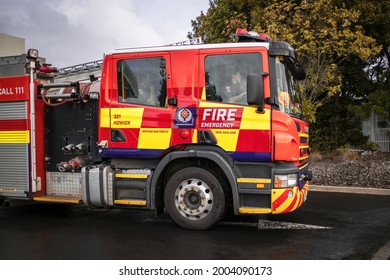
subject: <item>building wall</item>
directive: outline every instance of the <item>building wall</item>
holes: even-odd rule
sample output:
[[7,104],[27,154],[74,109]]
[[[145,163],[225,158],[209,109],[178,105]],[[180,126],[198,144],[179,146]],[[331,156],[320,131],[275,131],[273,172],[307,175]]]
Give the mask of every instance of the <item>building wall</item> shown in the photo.
[[25,39],[1,33],[0,34],[0,77],[15,76],[24,75],[26,72],[25,66],[26,62],[25,45]]
[[[2,33],[0,33],[0,77],[19,76],[26,75],[26,63],[27,63],[25,47],[25,39]],[[39,56],[38,61],[42,64],[46,63],[46,58]],[[47,77],[40,77],[45,80],[50,79]]]
[[24,54],[17,56],[0,57],[0,77],[18,76],[26,74],[26,70],[25,66],[27,59],[26,61],[26,56],[27,55]]
[[21,55],[25,53],[25,39],[9,35],[2,33],[0,33],[0,57],[17,56]]

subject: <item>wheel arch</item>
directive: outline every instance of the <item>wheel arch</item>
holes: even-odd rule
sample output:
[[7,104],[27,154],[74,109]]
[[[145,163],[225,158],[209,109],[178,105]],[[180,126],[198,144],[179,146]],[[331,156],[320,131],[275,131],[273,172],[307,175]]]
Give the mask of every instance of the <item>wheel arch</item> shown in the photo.
[[189,149],[189,150],[171,152],[164,157],[157,166],[154,172],[151,182],[150,198],[151,204],[151,208],[160,211],[162,211],[164,205],[163,200],[165,184],[172,174],[181,169],[192,166],[205,167],[201,165],[207,164],[210,166],[215,168],[207,170],[215,175],[221,181],[226,193],[233,199],[233,205],[237,205],[238,199],[238,193],[237,184],[233,170],[233,160],[230,161],[216,149],[198,150]]

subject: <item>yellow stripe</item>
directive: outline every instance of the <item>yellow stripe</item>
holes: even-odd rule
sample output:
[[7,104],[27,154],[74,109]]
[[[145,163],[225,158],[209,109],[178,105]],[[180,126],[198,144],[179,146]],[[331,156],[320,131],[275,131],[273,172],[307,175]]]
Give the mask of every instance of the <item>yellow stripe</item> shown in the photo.
[[148,178],[148,175],[146,174],[116,174],[115,177],[118,178],[135,179],[144,179]]
[[142,206],[146,206],[147,202],[144,200],[114,200],[114,203],[117,204],[125,205]]
[[240,183],[258,183],[262,184],[271,183],[271,179],[263,178],[237,178],[237,182]]
[[306,156],[304,157],[300,157],[299,160],[303,160],[308,158],[310,156]]
[[244,214],[266,214],[271,213],[271,209],[269,208],[258,208],[242,207],[243,208],[239,208],[239,213]]
[[289,196],[279,207],[279,210],[282,210],[284,212],[291,204],[293,200],[297,194],[298,188],[296,187],[294,187],[290,190],[292,191],[292,195],[291,199]]
[[196,129],[193,130],[192,143],[197,143],[198,141],[198,130]]
[[100,127],[109,128],[140,128],[142,123],[144,108],[102,108],[100,115]]
[[165,149],[170,146],[170,143],[172,131],[170,128],[141,128],[140,131],[139,135],[138,148],[141,149]]
[[25,130],[23,131],[0,131],[0,144],[11,144],[30,143],[30,134],[29,130]]
[[211,131],[215,136],[217,140],[218,145],[227,151],[235,151],[238,139],[239,133],[239,129],[228,129],[230,130],[222,129],[212,129]]
[[306,163],[306,164],[300,167],[299,169],[301,170],[307,167],[308,165],[308,163]]
[[108,108],[101,108],[100,113],[100,127],[109,128],[110,126],[110,109]]
[[207,88],[203,87],[201,99],[206,100],[206,89]]
[[308,144],[307,146],[299,146],[300,149],[305,149],[309,148]]
[[[283,213],[291,204],[296,196],[299,195],[299,191],[298,187],[294,187],[292,188],[288,188],[288,189],[291,193],[292,194],[291,197],[287,197],[284,201],[284,202],[279,205],[276,209],[274,209],[272,213],[275,214]],[[273,189],[271,197],[271,204],[277,199],[278,199],[280,195],[282,195],[285,190],[288,190],[286,189]],[[290,211],[290,212],[296,209],[294,208],[293,207]],[[299,196],[297,199],[298,200]]]
[[299,136],[302,137],[309,138],[309,134],[303,133],[299,133]]
[[111,108],[111,114],[110,112],[111,119],[110,124],[111,122],[111,128],[140,128],[142,123],[144,108]]
[[76,198],[70,198],[52,197],[34,197],[33,200],[36,201],[50,202],[63,203],[68,203],[79,204],[81,200]]

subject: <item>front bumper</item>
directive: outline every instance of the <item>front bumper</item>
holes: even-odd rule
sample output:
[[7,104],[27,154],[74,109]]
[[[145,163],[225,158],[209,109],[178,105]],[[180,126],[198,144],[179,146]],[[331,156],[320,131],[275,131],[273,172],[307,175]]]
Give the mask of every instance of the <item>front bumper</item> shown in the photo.
[[306,201],[309,188],[309,182],[307,181],[301,189],[297,186],[291,188],[275,189],[271,189],[271,214],[278,214],[292,212],[298,208]]

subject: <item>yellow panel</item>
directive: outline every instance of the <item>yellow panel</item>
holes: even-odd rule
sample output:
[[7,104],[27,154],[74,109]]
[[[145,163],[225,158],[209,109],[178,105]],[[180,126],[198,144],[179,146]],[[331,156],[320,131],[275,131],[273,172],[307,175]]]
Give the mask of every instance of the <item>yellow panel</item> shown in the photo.
[[100,127],[109,128],[110,126],[110,109],[108,108],[103,108],[99,111],[101,111],[100,116]]
[[24,130],[22,131],[0,131],[0,144],[23,144],[30,143],[30,134],[28,130]]
[[170,146],[170,142],[172,130],[169,128],[162,129],[158,128],[141,128],[140,131],[138,144],[138,148],[141,149],[165,149],[169,147]]
[[111,108],[111,128],[139,128],[141,127],[144,108]]
[[240,129],[251,130],[270,130],[270,110],[267,110],[263,113],[257,113],[256,110],[258,109],[251,107],[244,107],[241,123]]
[[239,208],[239,213],[244,214],[266,214],[271,213],[271,209],[269,208],[258,208],[242,207],[243,208]]
[[192,143],[198,143],[198,130],[196,129],[193,130]]
[[117,204],[127,205],[140,206],[146,206],[147,202],[144,200],[114,200],[114,203]]
[[206,100],[206,88],[204,87],[203,86],[202,95],[201,99]]
[[237,129],[212,129],[212,131],[217,140],[217,144],[225,150],[228,151],[235,151],[239,134],[239,130]]
[[116,174],[115,177],[117,178],[134,179],[145,179],[149,176],[146,174]]
[[237,182],[240,183],[261,183],[259,184],[271,183],[271,179],[265,178],[237,178]]

